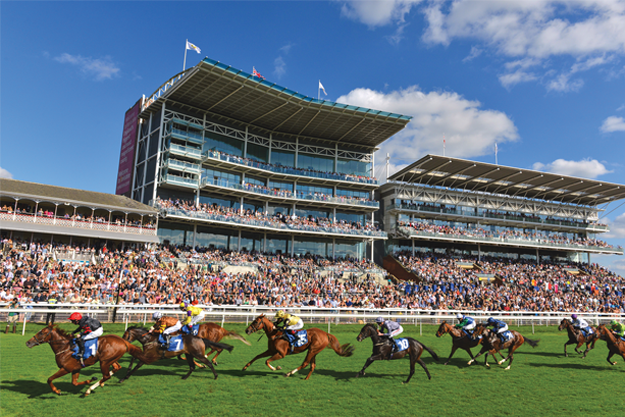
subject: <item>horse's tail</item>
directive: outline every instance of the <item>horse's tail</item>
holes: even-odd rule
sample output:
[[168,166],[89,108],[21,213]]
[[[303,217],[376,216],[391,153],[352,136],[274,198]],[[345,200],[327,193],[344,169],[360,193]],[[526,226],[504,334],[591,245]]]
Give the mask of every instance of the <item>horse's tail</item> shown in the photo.
[[146,355],[145,357],[143,350],[124,339],[122,339],[126,346],[127,351],[130,355],[144,363],[150,363],[151,361]]
[[226,350],[230,353],[232,351],[234,347],[230,345],[227,344],[210,341],[209,339],[203,338],[202,339],[205,345],[205,348],[209,348],[209,347],[216,350]]
[[349,357],[353,355],[355,348],[356,347],[350,344],[346,344],[340,345],[338,339],[333,335],[328,333],[328,338],[330,343],[330,347],[341,357]]
[[528,343],[530,346],[535,347],[537,346],[540,340],[536,340],[530,339],[524,337],[524,341]]
[[418,342],[436,361],[439,361],[439,358],[435,351],[420,342]]
[[234,339],[238,340],[249,346],[251,346],[251,343],[249,342],[243,337],[234,331],[229,331],[224,329],[225,331],[225,337],[230,337]]

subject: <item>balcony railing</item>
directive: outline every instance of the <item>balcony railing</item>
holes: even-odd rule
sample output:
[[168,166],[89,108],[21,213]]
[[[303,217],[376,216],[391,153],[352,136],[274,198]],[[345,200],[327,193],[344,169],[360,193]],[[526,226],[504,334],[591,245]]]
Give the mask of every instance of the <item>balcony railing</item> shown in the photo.
[[84,221],[51,216],[30,214],[31,213],[11,213],[4,211],[0,211],[0,220],[25,223],[31,223],[64,227],[86,229],[107,231],[119,233],[127,233],[147,235],[152,236],[156,236],[156,228],[149,226],[142,226],[120,225],[113,223],[94,221]]
[[198,185],[198,180],[196,179],[181,177],[176,175],[168,174],[164,177],[166,183],[177,185],[180,185],[186,187],[190,187],[196,189]]
[[531,239],[525,239],[518,237],[491,237],[474,234],[468,229],[466,234],[461,235],[429,232],[401,226],[397,226],[397,230],[402,234],[410,238],[417,236],[420,237],[428,237],[440,239],[452,240],[456,242],[461,242],[474,243],[478,242],[498,244],[507,244],[521,246],[541,247],[550,248],[559,248],[577,251],[582,250],[595,250],[623,254],[624,250],[620,247],[615,248],[609,245],[605,246],[577,243],[562,243],[543,238]]
[[169,148],[170,153],[184,156],[196,159],[202,159],[202,151],[199,149],[184,146],[175,144],[171,144]]
[[602,225],[580,223],[571,221],[524,217],[493,213],[484,213],[480,215],[452,208],[443,208],[423,206],[416,206],[389,204],[388,210],[406,210],[422,212],[448,214],[479,219],[484,219],[488,218],[514,221],[526,223],[532,223],[526,227],[535,227],[536,224],[555,225],[587,229],[607,231],[609,230],[608,226]]
[[208,151],[204,153],[204,158],[212,158],[227,162],[233,163],[259,169],[265,170],[276,173],[334,180],[354,182],[364,184],[378,185],[377,179],[373,179],[362,176],[327,172],[320,172],[292,167],[278,166],[234,156],[215,151]]
[[355,229],[337,226],[316,226],[283,222],[278,220],[262,218],[245,217],[238,215],[227,215],[214,213],[184,210],[175,208],[164,208],[157,202],[151,201],[150,203],[153,207],[161,209],[162,215],[170,215],[181,216],[194,219],[236,224],[258,228],[263,228],[289,232],[312,232],[318,234],[332,234],[384,238],[388,237],[385,232],[368,230]]
[[332,203],[363,206],[379,209],[379,202],[375,201],[370,201],[340,196],[336,197],[324,195],[314,195],[302,193],[295,193],[285,190],[274,189],[274,190],[257,187],[251,184],[242,185],[237,183],[232,183],[222,179],[218,179],[202,178],[201,187],[212,186],[224,187],[261,195],[272,196],[291,199]]
[[201,169],[199,164],[195,164],[174,159],[170,159],[166,162],[170,168],[177,169],[183,171],[198,173],[199,174]]
[[194,143],[200,144],[200,145],[204,143],[204,139],[202,135],[197,133],[187,131],[179,130],[181,129],[172,128],[170,133],[171,135],[181,139],[190,141]]

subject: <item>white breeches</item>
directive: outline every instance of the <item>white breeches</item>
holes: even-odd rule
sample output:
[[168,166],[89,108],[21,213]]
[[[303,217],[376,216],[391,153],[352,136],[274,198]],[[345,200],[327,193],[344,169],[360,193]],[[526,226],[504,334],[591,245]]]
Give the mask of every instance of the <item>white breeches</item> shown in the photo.
[[190,325],[194,325],[203,320],[205,316],[206,313],[203,311],[201,313],[196,316],[193,316],[191,320]]
[[402,333],[403,332],[403,328],[401,325],[399,328],[389,333],[388,332],[389,337],[394,337]]
[[296,323],[296,324],[288,326],[285,327],[285,330],[299,330],[303,328],[304,326],[304,324],[302,320],[301,320]]
[[474,322],[469,324],[468,324],[465,326],[464,327],[465,330],[471,330],[475,329],[476,325],[476,322]]
[[91,332],[84,336],[83,340],[90,340],[99,337],[103,334],[103,327],[101,327],[96,330],[92,332]]
[[497,334],[500,334],[508,330],[508,326],[506,324],[505,326],[500,328],[497,332]]
[[178,322],[173,326],[166,328],[163,332],[164,335],[173,333],[181,329],[182,327],[182,325],[180,321],[176,321]]

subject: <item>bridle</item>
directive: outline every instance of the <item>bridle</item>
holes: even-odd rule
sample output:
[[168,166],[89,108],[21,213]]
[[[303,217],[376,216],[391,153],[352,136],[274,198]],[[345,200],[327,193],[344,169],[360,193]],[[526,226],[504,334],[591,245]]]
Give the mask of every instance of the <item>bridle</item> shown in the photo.
[[34,335],[33,338],[37,344],[33,346],[38,346],[44,343],[48,343],[44,340],[39,340],[37,337],[38,333]]

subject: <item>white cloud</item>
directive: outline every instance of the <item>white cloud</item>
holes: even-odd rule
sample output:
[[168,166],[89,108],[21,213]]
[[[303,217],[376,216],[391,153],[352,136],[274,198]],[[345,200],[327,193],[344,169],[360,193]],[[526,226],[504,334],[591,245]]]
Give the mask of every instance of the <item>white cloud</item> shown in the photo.
[[476,58],[481,55],[483,51],[479,48],[475,46],[472,46],[471,50],[468,56],[463,59],[463,62],[467,62],[472,60]]
[[533,73],[525,71],[520,69],[514,72],[510,72],[506,74],[503,74],[498,77],[501,83],[505,88],[509,88],[519,83],[532,81],[537,79],[537,76]]
[[518,134],[513,122],[502,112],[490,110],[481,110],[479,102],[468,100],[453,92],[437,92],[423,93],[416,85],[403,90],[385,93],[362,88],[354,90],[348,94],[338,98],[339,102],[375,109],[381,109],[406,115],[413,116],[406,128],[381,145],[380,150],[376,155],[376,161],[385,161],[386,153],[390,153],[393,164],[399,165],[412,162],[429,153],[442,155],[442,139],[446,138],[446,154],[455,157],[473,157],[493,152],[493,145],[518,140]]
[[361,0],[349,0],[344,3],[341,9],[342,16],[358,21],[371,27],[383,26],[392,23],[397,23],[401,25],[405,22],[405,17],[410,11],[412,7],[421,2],[421,0],[379,0],[375,1],[369,0],[365,1]]
[[66,63],[77,66],[81,72],[87,75],[96,77],[94,78],[99,81],[112,78],[119,75],[120,69],[112,60],[110,57],[99,58],[95,59],[90,57],[83,57],[79,55],[71,55],[67,53],[64,53],[54,58],[57,62]]
[[610,229],[610,232],[601,235],[600,238],[625,238],[625,212],[617,217],[612,221],[606,217],[599,222],[606,222]]
[[0,168],[0,178],[8,179],[12,179],[13,177],[13,175],[7,170],[1,167]]
[[625,104],[620,106],[616,109],[616,111],[620,111],[625,110]]
[[562,159],[558,159],[550,163],[546,164],[539,162],[533,163],[533,169],[535,170],[544,171],[566,175],[593,179],[597,177],[611,172],[600,162],[596,160],[586,159],[579,161],[569,161]]
[[584,83],[581,79],[570,80],[570,74],[566,73],[562,73],[547,83],[547,90],[552,91],[564,92],[579,91]]
[[623,117],[611,116],[604,120],[600,130],[605,133],[619,131],[625,131],[625,121]]
[[278,56],[274,61],[274,74],[278,77],[276,78],[281,78],[286,72],[286,64],[284,60],[281,56]]

